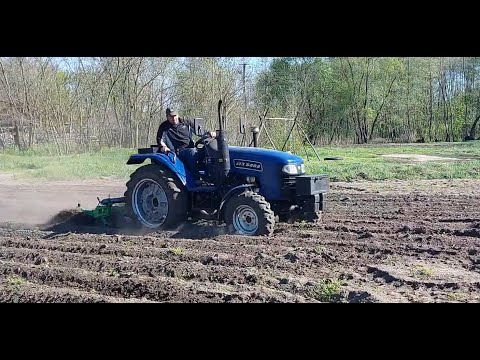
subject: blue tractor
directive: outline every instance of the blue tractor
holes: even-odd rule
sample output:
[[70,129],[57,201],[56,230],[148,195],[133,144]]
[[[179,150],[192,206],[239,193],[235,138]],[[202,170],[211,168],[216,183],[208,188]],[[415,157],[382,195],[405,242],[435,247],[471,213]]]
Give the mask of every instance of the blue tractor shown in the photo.
[[179,225],[190,217],[202,217],[212,220],[224,221],[234,232],[246,235],[268,235],[273,233],[276,222],[291,219],[313,221],[325,210],[326,194],[329,190],[329,179],[327,175],[306,175],[303,159],[290,153],[256,147],[245,147],[229,146],[225,132],[225,110],[220,99],[218,106],[219,129],[216,138],[205,137],[203,128],[204,124],[203,119],[194,119],[193,133],[201,138],[194,145],[204,153],[203,160],[198,164],[199,172],[195,177],[187,170],[181,160],[173,153],[164,154],[157,151],[158,147],[154,146],[144,149],[139,149],[137,154],[132,154],[126,164],[143,164],[148,158],[151,163],[140,167],[130,176],[124,198],[129,215],[138,225],[153,230],[165,229]]

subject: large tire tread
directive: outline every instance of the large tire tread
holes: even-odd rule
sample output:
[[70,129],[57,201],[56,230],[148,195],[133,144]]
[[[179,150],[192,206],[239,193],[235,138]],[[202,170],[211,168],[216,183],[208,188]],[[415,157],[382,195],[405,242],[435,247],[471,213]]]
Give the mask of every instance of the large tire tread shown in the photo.
[[253,235],[270,235],[274,232],[275,224],[275,215],[268,202],[267,202],[263,196],[252,191],[248,190],[235,197],[230,198],[226,204],[225,213],[225,221],[228,226],[233,226],[233,214],[236,208],[241,205],[249,205],[254,209],[257,214],[259,221],[258,231]]
[[[141,167],[131,174],[128,182],[126,183],[127,189],[124,194],[126,201],[126,207],[128,216],[132,219],[137,226],[143,229],[152,231],[157,230],[168,229],[179,225],[185,221],[187,216],[187,211],[188,197],[185,188],[178,178],[170,171],[156,164],[150,164]],[[132,197],[135,186],[138,182],[145,178],[150,178],[158,182],[162,187],[167,195],[169,208],[167,217],[162,225],[155,229],[149,228],[143,224],[137,217],[133,210]]]

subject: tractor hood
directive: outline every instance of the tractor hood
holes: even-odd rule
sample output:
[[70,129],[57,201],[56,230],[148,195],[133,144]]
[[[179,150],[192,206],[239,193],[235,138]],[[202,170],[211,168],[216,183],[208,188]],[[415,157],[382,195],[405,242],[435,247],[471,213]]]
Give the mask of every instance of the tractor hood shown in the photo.
[[[230,166],[231,164],[230,173],[246,176],[253,176],[261,186],[260,194],[271,200],[285,200],[287,198],[283,190],[285,187],[285,181],[292,181],[288,177],[303,174],[304,169],[300,167],[303,163],[303,158],[289,153],[262,148],[229,146]],[[298,173],[287,173],[283,170],[286,165],[294,165],[293,170],[297,169]]]
[[294,164],[298,165],[303,163],[303,159],[300,157],[295,155],[280,151],[262,148],[229,146],[229,153],[231,162],[234,163],[235,160],[244,160],[255,161],[267,164],[282,165]]

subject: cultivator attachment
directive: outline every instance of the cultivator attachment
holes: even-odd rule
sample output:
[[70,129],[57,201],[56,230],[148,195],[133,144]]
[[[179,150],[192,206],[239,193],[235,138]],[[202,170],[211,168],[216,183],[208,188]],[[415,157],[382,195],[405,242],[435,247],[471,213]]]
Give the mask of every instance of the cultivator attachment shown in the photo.
[[95,209],[89,210],[81,209],[82,213],[87,216],[94,219],[95,221],[99,221],[102,225],[107,226],[111,225],[112,210],[112,206],[115,204],[125,203],[125,196],[120,198],[108,198],[101,200],[97,198],[99,203]]

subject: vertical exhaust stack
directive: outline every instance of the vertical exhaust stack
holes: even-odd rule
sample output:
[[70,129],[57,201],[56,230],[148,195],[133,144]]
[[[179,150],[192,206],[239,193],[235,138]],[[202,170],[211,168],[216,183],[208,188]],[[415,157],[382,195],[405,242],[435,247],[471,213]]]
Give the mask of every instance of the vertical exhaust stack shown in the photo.
[[221,179],[222,184],[230,172],[230,163],[228,143],[225,132],[226,131],[223,127],[223,122],[225,119],[225,113],[222,119],[221,110],[222,100],[219,100],[218,106],[219,128],[218,144],[221,157],[218,161],[222,164]]
[[258,147],[258,146],[259,128],[256,126],[252,126],[251,129],[253,137],[253,145],[254,147]]

